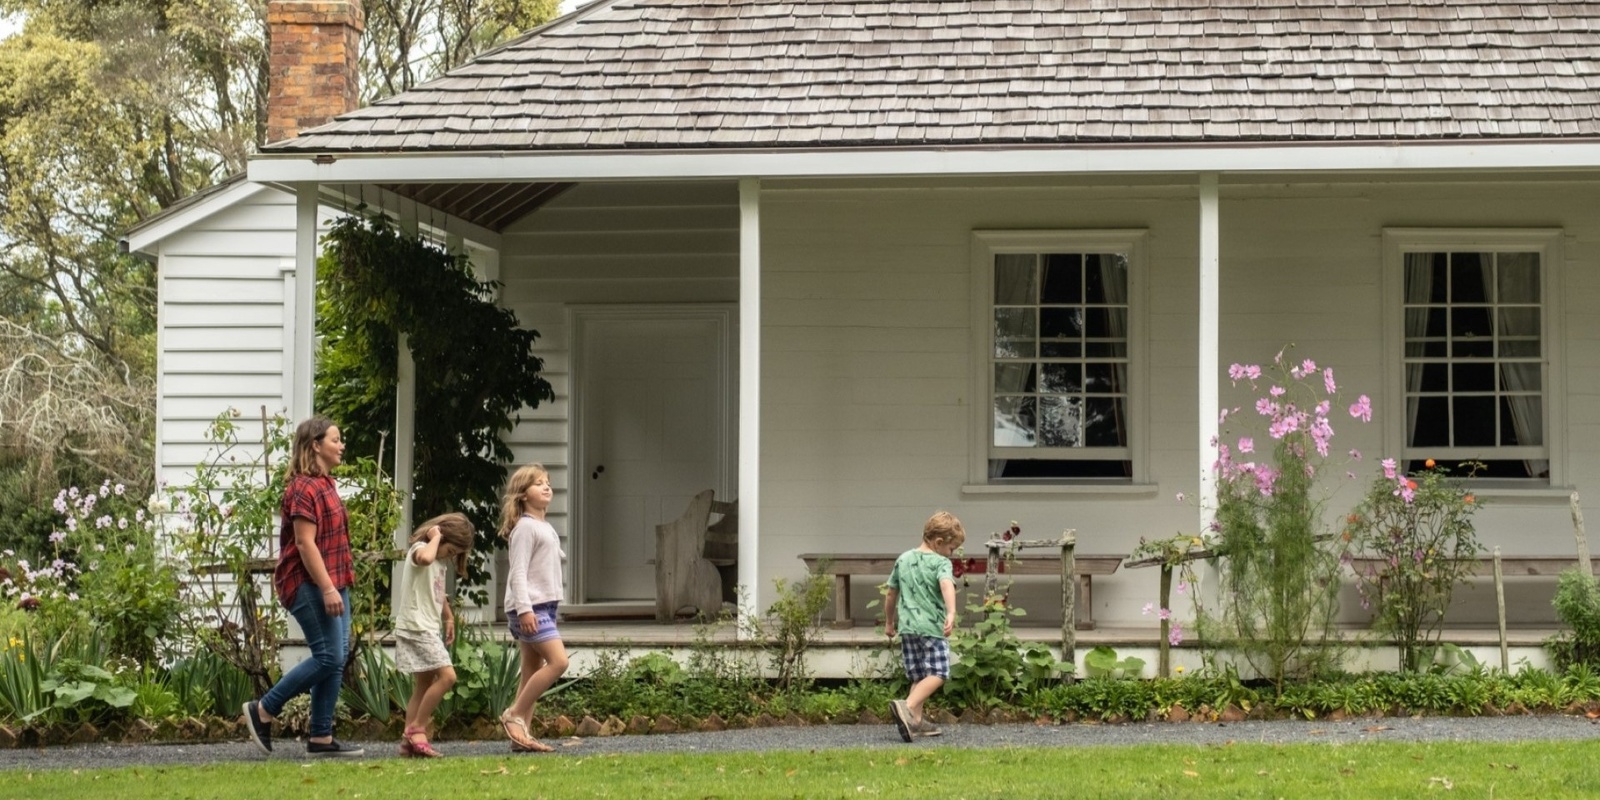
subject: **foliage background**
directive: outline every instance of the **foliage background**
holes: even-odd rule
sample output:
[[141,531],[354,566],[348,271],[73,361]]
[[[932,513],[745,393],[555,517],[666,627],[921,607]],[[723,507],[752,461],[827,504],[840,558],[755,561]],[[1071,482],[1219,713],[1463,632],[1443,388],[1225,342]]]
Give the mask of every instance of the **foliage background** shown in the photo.
[[[145,497],[153,488],[156,275],[151,261],[118,252],[122,232],[190,195],[240,171],[264,138],[268,79],[264,0],[0,0],[0,10],[18,31],[0,42],[0,317],[7,323],[0,344],[0,397],[11,404],[0,417],[0,509],[0,547],[42,554],[50,531],[49,502],[62,487],[112,480]],[[556,0],[362,0],[368,27],[363,40],[361,84],[365,103],[406,90],[557,14]],[[74,436],[53,435],[90,417],[102,423]],[[90,375],[93,379],[51,383],[51,377]]]

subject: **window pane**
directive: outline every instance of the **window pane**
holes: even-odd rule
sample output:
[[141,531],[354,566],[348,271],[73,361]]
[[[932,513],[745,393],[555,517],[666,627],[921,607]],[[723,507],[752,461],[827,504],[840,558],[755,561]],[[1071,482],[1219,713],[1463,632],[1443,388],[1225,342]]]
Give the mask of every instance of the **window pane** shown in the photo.
[[1405,303],[1444,303],[1447,299],[1447,255],[1442,253],[1410,253],[1405,256]]
[[1412,435],[1411,446],[1449,446],[1449,416],[1448,399],[1443,397],[1422,397],[1408,400],[1408,412],[1411,406],[1416,406],[1412,421]]
[[1538,340],[1502,340],[1499,344],[1500,356],[1506,358],[1534,358],[1540,356],[1540,344]]
[[996,308],[994,312],[995,318],[995,358],[1030,358],[1035,356],[1035,308]]
[[1440,363],[1431,363],[1420,365],[1414,365],[1407,368],[1407,392],[1446,392],[1449,388],[1447,381],[1448,374],[1447,365]]
[[1091,254],[1086,257],[1087,302],[1097,304],[1124,305],[1128,304],[1127,281],[1127,258],[1120,254]]
[[1538,307],[1503,307],[1498,310],[1497,316],[1499,327],[1499,333],[1502,338],[1513,337],[1537,337],[1540,332],[1540,313]]
[[1489,363],[1459,363],[1452,366],[1452,382],[1451,389],[1456,392],[1492,392],[1495,387],[1495,366]]
[[1039,402],[1039,440],[1041,445],[1049,447],[1079,447],[1083,446],[1082,427],[1083,400],[1076,397],[1040,397]]
[[1077,393],[1083,391],[1082,366],[1076,363],[1047,363],[1042,366],[1043,378],[1040,391],[1050,393]]
[[1127,345],[1125,341],[1091,341],[1085,345],[1085,356],[1099,358],[1128,358]]
[[1471,253],[1451,253],[1450,258],[1450,302],[1454,304],[1467,303],[1484,303],[1489,301],[1487,286],[1489,274],[1487,266],[1492,258],[1491,254]]
[[1501,429],[1501,443],[1505,445],[1519,445],[1538,446],[1543,444],[1543,417],[1540,397],[1535,395],[1520,395],[1500,398]]
[[1496,442],[1496,406],[1494,397],[1469,396],[1471,397],[1454,397],[1451,402],[1452,418],[1451,430],[1453,439],[1452,444],[1457,447],[1478,446],[1493,446]]
[[1497,257],[1497,282],[1498,294],[1497,301],[1501,303],[1537,303],[1540,299],[1540,281],[1538,267],[1539,253],[1499,253]]
[[1049,254],[1044,257],[1044,276],[1040,304],[1081,304],[1083,300],[1082,280],[1083,276],[1082,256],[1075,254]]
[[1542,390],[1542,372],[1541,365],[1536,363],[1506,363],[1499,366],[1500,390],[1510,393],[1534,393]]
[[1451,325],[1450,334],[1453,338],[1476,337],[1487,339],[1492,333],[1490,321],[1491,314],[1489,308],[1484,306],[1454,307],[1450,309],[1450,317]]
[[1084,423],[1086,447],[1127,447],[1127,435],[1124,411],[1124,399],[1120,397],[1088,397],[1086,401]]
[[1090,363],[1085,365],[1086,378],[1085,383],[1085,391],[1092,394],[1126,393],[1126,365],[1114,363]]
[[1127,311],[1123,308],[1089,308],[1087,312],[1086,337],[1096,339],[1122,339],[1127,337]]
[[1011,397],[995,397],[994,406],[994,426],[993,445],[999,447],[1033,447],[1035,442],[1036,412],[1036,400],[1032,397]]
[[1024,305],[1036,303],[1035,281],[1037,256],[1030,254],[1002,254],[995,257],[995,284],[994,291],[995,305]]
[[[1083,318],[1084,312],[1082,308],[1044,308],[1039,311],[1042,346],[1041,355],[1048,357],[1065,357],[1076,356],[1083,332]],[[1057,344],[1065,344],[1067,348],[1057,348]]]
[[[1408,341],[1418,340],[1426,336],[1439,334],[1430,334],[1430,316],[1435,315],[1443,317],[1443,307],[1413,307],[1405,309],[1405,335]],[[1442,322],[1435,326],[1442,333]]]
[[1031,363],[1009,363],[995,365],[994,390],[996,394],[1019,393],[1030,393],[1035,391],[1035,365]]

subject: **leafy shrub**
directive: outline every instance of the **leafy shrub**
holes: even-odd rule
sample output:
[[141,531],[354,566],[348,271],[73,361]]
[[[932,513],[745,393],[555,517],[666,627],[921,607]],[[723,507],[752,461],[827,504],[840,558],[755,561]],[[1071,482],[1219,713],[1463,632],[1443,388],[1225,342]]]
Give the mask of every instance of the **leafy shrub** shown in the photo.
[[1565,669],[1575,665],[1600,667],[1600,581],[1586,569],[1574,568],[1559,575],[1557,588],[1552,602],[1558,618],[1568,628],[1545,643],[1558,668]]
[[1479,507],[1474,495],[1449,478],[1447,470],[1428,461],[1429,467],[1405,477],[1397,474],[1393,461],[1384,461],[1385,476],[1376,478],[1359,507],[1348,517],[1344,535],[1354,551],[1377,560],[1379,566],[1358,573],[1363,604],[1375,604],[1374,628],[1392,638],[1399,650],[1401,670],[1417,672],[1432,663],[1441,625],[1455,588],[1468,582],[1476,565],[1473,560],[1480,550],[1471,518]]
[[978,618],[970,628],[957,630],[951,637],[952,660],[949,683],[943,693],[953,705],[982,709],[994,708],[1017,698],[1035,687],[1071,670],[1072,666],[1058,661],[1046,645],[1035,642],[1024,643],[1017,636],[1011,624],[1011,618],[1027,615],[1025,609],[1008,604],[1004,596],[989,596],[980,604],[969,605],[967,610]]

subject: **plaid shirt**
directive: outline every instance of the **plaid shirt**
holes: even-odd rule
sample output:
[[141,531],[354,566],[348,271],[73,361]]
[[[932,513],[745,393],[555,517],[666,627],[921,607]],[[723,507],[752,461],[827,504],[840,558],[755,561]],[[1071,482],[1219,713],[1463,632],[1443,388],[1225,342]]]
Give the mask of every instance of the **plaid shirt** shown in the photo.
[[337,492],[334,480],[329,476],[294,475],[289,479],[281,506],[280,556],[274,575],[274,585],[280,603],[287,607],[292,603],[300,586],[309,581],[309,575],[302,561],[294,533],[294,519],[303,518],[316,523],[315,542],[334,589],[341,589],[353,585],[352,557],[347,526],[347,513]]

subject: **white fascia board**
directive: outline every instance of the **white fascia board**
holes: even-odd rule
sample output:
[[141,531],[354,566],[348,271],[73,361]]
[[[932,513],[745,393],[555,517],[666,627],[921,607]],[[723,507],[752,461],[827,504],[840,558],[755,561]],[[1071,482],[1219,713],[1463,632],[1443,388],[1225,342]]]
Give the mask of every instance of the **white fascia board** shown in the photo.
[[1469,142],[1328,144],[1176,145],[1092,145],[1071,147],[787,150],[783,151],[507,152],[432,154],[263,154],[249,162],[249,180],[262,182],[387,183],[402,175],[407,182],[482,181],[486,182],[626,180],[631,179],[722,179],[755,176],[768,178],[1087,174],[1096,173],[1236,173],[1273,172],[1562,170],[1600,168],[1600,140],[1476,141]]
[[172,235],[183,231],[202,220],[271,188],[248,180],[241,182],[153,224],[146,228],[135,229],[122,239],[126,252],[132,253],[139,252],[156,255],[155,249],[161,241]]

